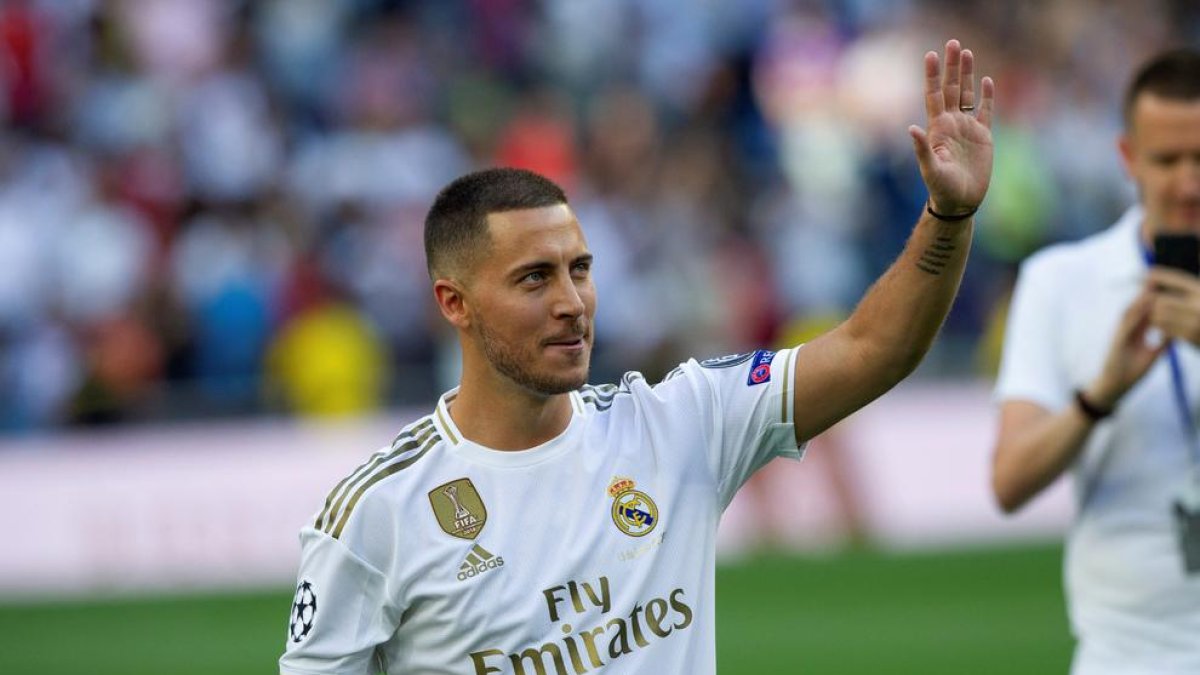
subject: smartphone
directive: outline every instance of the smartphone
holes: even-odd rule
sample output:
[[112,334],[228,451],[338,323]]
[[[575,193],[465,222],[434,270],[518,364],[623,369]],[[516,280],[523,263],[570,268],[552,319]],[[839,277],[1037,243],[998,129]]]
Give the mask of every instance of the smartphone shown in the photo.
[[1180,270],[1195,276],[1200,276],[1200,238],[1193,234],[1160,234],[1155,236],[1154,243],[1154,264]]

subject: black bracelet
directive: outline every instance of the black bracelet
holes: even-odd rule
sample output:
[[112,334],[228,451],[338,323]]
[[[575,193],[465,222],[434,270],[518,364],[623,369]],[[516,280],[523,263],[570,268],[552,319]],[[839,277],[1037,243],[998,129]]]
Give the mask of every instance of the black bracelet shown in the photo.
[[927,201],[926,209],[927,213],[937,219],[948,222],[955,222],[964,220],[974,215],[978,211],[978,206],[977,206],[966,213],[957,215],[943,215],[936,212],[932,209],[931,201]]
[[1082,413],[1092,422],[1098,422],[1110,416],[1114,411],[1112,408],[1106,409],[1099,407],[1087,400],[1082,390],[1076,389],[1074,393],[1075,402]]

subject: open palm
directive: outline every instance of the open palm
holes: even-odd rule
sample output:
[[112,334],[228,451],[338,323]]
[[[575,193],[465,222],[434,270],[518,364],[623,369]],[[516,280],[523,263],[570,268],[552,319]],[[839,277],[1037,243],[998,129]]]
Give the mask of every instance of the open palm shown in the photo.
[[921,173],[930,195],[930,206],[939,213],[953,215],[970,212],[977,208],[986,194],[992,171],[993,149],[991,126],[995,87],[990,77],[982,78],[981,95],[977,102],[974,87],[974,58],[971,50],[964,50],[957,40],[949,40],[945,47],[945,71],[943,76],[939,55],[931,50],[925,56],[925,98],[927,118],[927,129],[914,125],[908,129],[913,140]]

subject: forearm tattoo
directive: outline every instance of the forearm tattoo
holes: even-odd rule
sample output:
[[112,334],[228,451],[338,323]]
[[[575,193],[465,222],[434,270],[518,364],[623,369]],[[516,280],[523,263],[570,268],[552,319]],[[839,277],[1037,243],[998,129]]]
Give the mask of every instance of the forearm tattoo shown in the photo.
[[936,236],[933,243],[928,247],[916,264],[918,268],[927,273],[937,276],[941,275],[956,248],[951,237],[947,236]]

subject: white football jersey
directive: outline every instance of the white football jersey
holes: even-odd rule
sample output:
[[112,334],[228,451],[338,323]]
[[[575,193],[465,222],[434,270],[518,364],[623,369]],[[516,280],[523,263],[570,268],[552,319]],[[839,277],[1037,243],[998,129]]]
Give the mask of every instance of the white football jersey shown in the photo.
[[465,439],[450,417],[455,391],[443,396],[434,412],[406,428],[389,448],[382,449],[332,490],[323,509],[301,533],[302,561],[281,670],[284,674],[449,673],[464,674],[715,673],[715,539],[720,514],[749,476],[775,456],[801,457],[792,426],[794,350],[761,351],[682,365],[653,387],[638,373],[627,373],[619,385],[588,386],[569,395],[574,412],[568,427],[554,440],[525,451],[495,451]]

